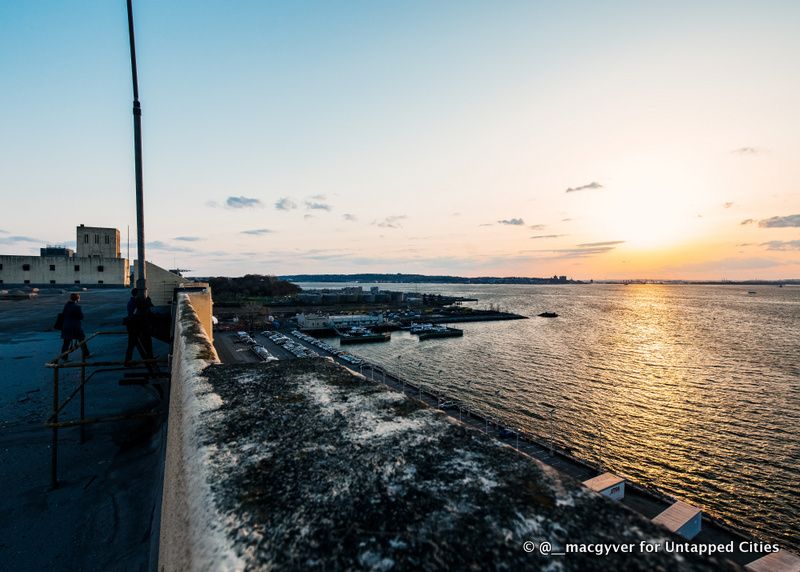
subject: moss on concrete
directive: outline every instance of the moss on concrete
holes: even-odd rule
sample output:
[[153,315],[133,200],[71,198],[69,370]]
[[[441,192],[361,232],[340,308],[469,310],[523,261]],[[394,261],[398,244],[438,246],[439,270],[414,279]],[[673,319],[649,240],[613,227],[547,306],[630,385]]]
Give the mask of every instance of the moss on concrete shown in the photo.
[[665,532],[633,513],[503,445],[397,393],[386,391],[325,360],[299,360],[269,364],[216,365],[203,372],[223,404],[205,415],[202,439],[209,448],[209,476],[218,511],[224,516],[227,533],[249,569],[368,570],[720,570],[728,565],[684,555],[681,559],[669,554],[545,557],[523,551],[523,541],[550,541],[556,550],[567,542],[613,543],[663,540]]

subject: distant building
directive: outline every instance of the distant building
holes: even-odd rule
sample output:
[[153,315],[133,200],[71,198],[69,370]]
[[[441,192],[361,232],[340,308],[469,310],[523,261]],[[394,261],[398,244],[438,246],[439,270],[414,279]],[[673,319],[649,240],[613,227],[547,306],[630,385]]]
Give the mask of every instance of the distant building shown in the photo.
[[0,255],[0,286],[21,286],[26,285],[39,287],[48,286],[62,287],[79,285],[94,286],[128,286],[130,281],[128,260],[120,257],[120,233],[116,228],[88,227],[81,225],[76,228],[76,251],[63,247],[48,246],[40,249],[40,256],[24,255]]
[[323,314],[307,314],[301,313],[296,316],[297,322],[301,330],[314,330],[336,328],[347,328],[355,326],[372,326],[382,324],[386,321],[383,316],[367,315],[362,314],[358,315],[335,315],[331,316]]

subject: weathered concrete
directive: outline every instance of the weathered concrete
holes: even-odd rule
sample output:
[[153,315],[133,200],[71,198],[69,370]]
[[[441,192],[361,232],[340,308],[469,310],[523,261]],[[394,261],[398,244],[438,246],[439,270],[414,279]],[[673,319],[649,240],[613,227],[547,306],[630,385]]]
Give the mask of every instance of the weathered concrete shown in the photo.
[[[523,551],[524,541],[549,541],[556,551],[567,543],[663,543],[668,534],[639,516],[480,433],[471,430],[420,403],[374,385],[346,369],[321,359],[263,364],[211,365],[201,372],[194,365],[185,387],[186,394],[180,401],[191,420],[191,439],[184,438],[185,455],[195,480],[186,482],[190,498],[207,506],[196,506],[187,525],[212,528],[206,545],[201,534],[189,535],[183,542],[183,555],[174,555],[162,569],[335,570],[443,570],[447,569],[494,570],[720,570],[732,565],[689,555],[655,554],[542,556]],[[201,336],[192,335],[188,351],[208,351]],[[162,532],[162,557],[168,548]]]
[[218,406],[218,397],[213,394],[201,372],[210,365],[218,362],[217,355],[187,294],[179,294],[175,328],[175,341],[173,349],[170,406],[161,519],[159,562],[159,570],[214,569],[238,569],[238,559],[230,548],[221,526],[222,519],[216,510],[210,494],[210,484],[205,466],[206,450],[198,439],[202,414]]

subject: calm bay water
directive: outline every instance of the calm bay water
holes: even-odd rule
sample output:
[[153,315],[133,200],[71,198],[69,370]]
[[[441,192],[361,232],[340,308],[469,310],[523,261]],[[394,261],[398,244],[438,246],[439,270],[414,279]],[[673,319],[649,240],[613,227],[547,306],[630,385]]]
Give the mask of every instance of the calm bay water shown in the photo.
[[[464,337],[421,341],[407,332],[395,332],[390,343],[349,346],[348,350],[501,420],[572,450],[577,457],[602,463],[607,469],[699,506],[708,513],[767,540],[800,550],[800,287],[757,286],[599,285],[549,286],[381,284],[383,289],[450,294],[478,298],[475,308],[499,303],[503,309],[532,317],[527,320],[463,324]],[[536,318],[541,311],[558,311],[558,319]],[[335,287],[339,285],[300,284],[304,287]]]

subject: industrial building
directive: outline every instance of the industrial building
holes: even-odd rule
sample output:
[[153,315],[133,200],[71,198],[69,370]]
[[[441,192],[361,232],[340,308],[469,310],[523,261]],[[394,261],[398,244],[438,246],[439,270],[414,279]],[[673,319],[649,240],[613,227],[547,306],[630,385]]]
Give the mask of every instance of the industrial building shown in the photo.
[[89,227],[82,224],[76,228],[76,251],[63,247],[48,246],[41,248],[39,256],[25,255],[0,255],[0,286],[62,287],[79,285],[84,286],[129,286],[130,280],[128,260],[120,256],[120,234],[118,229],[101,227]]

